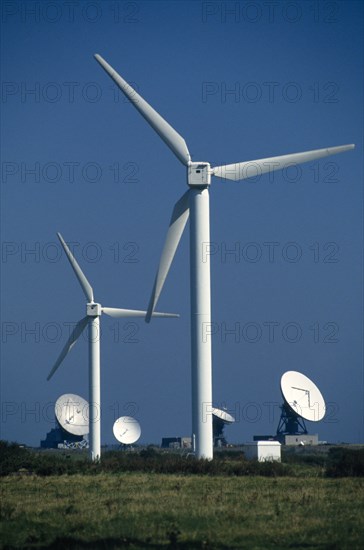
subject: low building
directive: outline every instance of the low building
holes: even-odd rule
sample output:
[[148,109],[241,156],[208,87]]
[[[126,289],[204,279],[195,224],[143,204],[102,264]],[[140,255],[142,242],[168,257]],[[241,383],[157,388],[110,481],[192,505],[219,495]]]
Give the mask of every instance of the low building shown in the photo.
[[178,449],[191,449],[192,447],[192,441],[191,437],[164,437],[163,439],[162,437],[162,442],[161,447],[163,448]]
[[278,438],[280,442],[284,445],[290,446],[307,445],[318,445],[319,441],[318,440],[318,434],[312,434],[314,435],[306,434],[298,434],[294,435],[284,435]]
[[242,446],[242,450],[246,459],[249,460],[256,460],[260,462],[271,461],[281,461],[281,445],[279,441],[266,441],[256,441],[249,443],[247,443]]

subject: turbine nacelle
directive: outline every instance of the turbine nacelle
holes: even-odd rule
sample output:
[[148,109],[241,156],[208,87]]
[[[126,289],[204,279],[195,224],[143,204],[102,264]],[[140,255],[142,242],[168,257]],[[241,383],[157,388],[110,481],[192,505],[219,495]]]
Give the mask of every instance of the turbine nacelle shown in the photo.
[[205,162],[189,162],[187,169],[187,182],[190,187],[205,187],[211,183],[211,167],[209,163]]
[[89,317],[96,317],[101,316],[102,312],[102,308],[101,304],[92,302],[93,303],[87,303],[86,310],[86,315]]

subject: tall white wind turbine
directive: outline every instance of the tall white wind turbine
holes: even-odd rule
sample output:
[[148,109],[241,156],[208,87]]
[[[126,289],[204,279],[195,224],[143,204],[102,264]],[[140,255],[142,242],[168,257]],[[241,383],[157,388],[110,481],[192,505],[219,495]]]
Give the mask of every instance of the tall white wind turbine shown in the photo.
[[212,408],[212,387],[211,342],[203,338],[203,328],[210,324],[210,270],[209,255],[202,260],[202,246],[210,242],[209,219],[209,188],[212,176],[235,181],[266,173],[353,149],[354,145],[345,145],[226,165],[213,167],[207,162],[192,162],[185,140],[97,53],[95,58],[135,107],[187,169],[187,184],[189,189],[178,201],[174,207],[148,310],[147,321],[149,321],[157,302],[188,218],[190,215],[190,273],[191,317],[192,409],[192,435],[195,442],[195,451],[198,458],[213,459]]
[[[46,380],[50,380],[88,324],[89,328],[88,341],[89,339],[89,421],[90,433],[89,437],[90,457],[93,461],[99,460],[101,456],[101,415],[100,392],[100,317],[103,312],[112,317],[120,318],[129,317],[146,317],[147,311],[103,307],[100,303],[94,303],[94,298],[93,289],[67,245],[59,232],[58,237],[79,282],[87,300],[86,311],[86,316],[77,323],[48,376]],[[155,312],[152,316],[161,317],[179,317],[175,314],[161,313]]]

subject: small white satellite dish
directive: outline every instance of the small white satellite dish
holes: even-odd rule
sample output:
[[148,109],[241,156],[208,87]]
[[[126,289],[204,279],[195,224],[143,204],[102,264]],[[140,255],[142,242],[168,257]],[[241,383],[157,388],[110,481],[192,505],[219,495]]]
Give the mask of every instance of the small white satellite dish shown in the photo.
[[132,417],[128,416],[122,416],[116,420],[113,426],[113,432],[115,437],[120,443],[127,444],[132,444],[136,442],[140,437],[141,433],[141,429],[140,425],[138,421]]
[[79,396],[74,394],[64,394],[57,399],[55,406],[55,411],[56,417],[61,427],[69,433],[74,435],[81,436],[85,435],[89,433],[89,406],[86,400]]
[[213,408],[212,410],[212,414],[216,417],[220,419],[225,423],[227,424],[231,424],[235,422],[235,418],[224,410],[219,409],[217,408]]
[[325,401],[321,393],[315,384],[306,376],[296,371],[286,371],[281,378],[281,392],[286,403],[295,414],[306,420],[315,422],[322,420],[326,411]]

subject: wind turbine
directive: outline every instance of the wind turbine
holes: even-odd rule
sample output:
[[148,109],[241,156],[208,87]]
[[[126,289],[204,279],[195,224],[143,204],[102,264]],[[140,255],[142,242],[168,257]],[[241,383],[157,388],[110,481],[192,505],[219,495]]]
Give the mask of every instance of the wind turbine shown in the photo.
[[[60,233],[56,233],[85,295],[87,299],[86,312],[86,316],[77,323],[49,374],[46,380],[50,380],[74,345],[86,327],[89,326],[89,396],[90,458],[94,461],[99,460],[101,455],[101,428],[100,383],[100,317],[103,312],[112,317],[120,318],[129,317],[145,317],[147,312],[145,311],[104,307],[99,303],[94,302],[94,297],[93,290],[90,284]],[[161,317],[179,317],[175,314],[161,313],[155,312],[152,316]]]
[[190,283],[191,305],[191,353],[192,385],[192,434],[195,445],[195,451],[198,458],[213,459],[212,402],[211,342],[203,339],[203,329],[211,324],[210,301],[210,266],[209,255],[202,260],[202,247],[210,242],[209,219],[209,188],[212,176],[235,181],[262,174],[350,150],[354,148],[352,144],[309,151],[214,167],[207,162],[192,162],[189,151],[184,138],[145,101],[100,55],[96,54],[95,58],[140,113],[187,169],[187,184],[189,189],[178,201],[174,207],[149,306],[146,319],[148,323],[159,297],[188,218],[190,215]]

